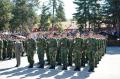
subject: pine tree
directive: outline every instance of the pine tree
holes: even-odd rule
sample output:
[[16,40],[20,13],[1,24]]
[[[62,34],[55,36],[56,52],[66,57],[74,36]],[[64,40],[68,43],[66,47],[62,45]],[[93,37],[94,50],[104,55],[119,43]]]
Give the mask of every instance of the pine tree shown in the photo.
[[49,11],[49,7],[47,7],[43,2],[42,9],[40,17],[40,29],[44,30],[48,30],[48,26],[50,25],[49,20],[49,19],[51,15]]
[[106,5],[105,3],[104,8],[105,8],[107,9],[103,9],[105,14],[106,14],[107,18],[106,16],[107,22],[108,20],[110,24],[111,22],[114,28],[115,27],[117,32],[118,31],[120,30],[120,0],[104,0],[106,1]]
[[55,20],[57,10],[57,6],[58,7],[60,3],[64,3],[60,0],[49,0],[49,4],[51,7],[52,14],[51,12],[52,16],[52,28],[55,24],[56,23],[58,22]]
[[58,22],[65,21],[66,21],[64,9],[62,3],[60,3],[56,11],[56,19]]
[[74,2],[77,6],[76,11],[77,9],[77,13],[73,14],[76,16],[74,16],[78,23],[79,25],[80,23],[80,27],[85,27],[82,29],[86,29],[87,27],[88,22],[89,23],[88,27],[89,25],[89,31],[91,27],[93,30],[94,30],[96,26],[97,22],[100,18],[99,19],[100,15],[99,17],[99,12],[100,4],[96,2],[99,0],[75,0]]

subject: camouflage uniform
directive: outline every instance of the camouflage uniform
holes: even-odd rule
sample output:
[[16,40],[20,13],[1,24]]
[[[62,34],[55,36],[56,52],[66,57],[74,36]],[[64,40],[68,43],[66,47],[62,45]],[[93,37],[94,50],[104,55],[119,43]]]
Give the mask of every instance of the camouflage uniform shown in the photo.
[[7,40],[3,40],[3,60],[7,58]]
[[82,39],[80,38],[75,38],[74,40],[74,44],[73,48],[74,46],[73,50],[74,60],[75,65],[75,69],[73,70],[77,71],[80,71],[81,64],[82,52],[82,46],[81,48],[82,44]]
[[107,43],[106,45],[107,40],[105,38],[104,40],[104,53],[106,53],[106,47]]
[[[13,56],[11,57],[15,58],[15,49],[13,48],[12,53],[13,51]],[[14,40],[13,42],[13,46],[14,46],[15,42]]]
[[24,56],[25,52],[26,54],[25,44],[26,46],[25,41],[22,41],[23,51],[21,55],[22,56]]
[[72,61],[73,61],[72,57],[73,53],[72,55],[73,47],[73,39],[69,39],[69,47],[68,60],[68,65],[71,66],[72,66]]
[[82,52],[81,65],[83,67],[85,67],[85,62],[86,64],[88,60],[87,53],[87,40],[86,39],[82,39],[82,43],[81,48],[82,46],[82,51],[80,52]]
[[13,48],[13,42],[10,40],[8,40],[7,51],[8,49],[8,57],[10,60],[13,56],[13,50],[12,52]]
[[50,38],[47,40],[48,44],[48,48],[50,60],[50,66],[51,64],[50,69],[55,69],[56,61],[57,49],[57,40],[54,38]]
[[68,59],[69,47],[69,40],[66,38],[62,38],[61,40],[60,38],[60,42],[61,50],[60,48],[61,54],[61,62],[63,65],[62,71],[63,70],[67,70],[68,63]]
[[95,50],[96,48],[95,55],[95,67],[97,67],[97,65],[99,62],[99,40],[97,38],[95,41]]
[[37,48],[37,52],[39,60],[39,66],[40,64],[39,68],[44,68],[44,64],[45,64],[44,60],[44,56],[46,48],[46,40],[43,38],[37,38],[36,40]]
[[27,41],[23,41],[23,46],[24,52],[27,56]]
[[95,40],[94,38],[88,38],[88,48],[89,46],[88,51],[88,60],[89,68],[89,72],[93,72],[94,71],[95,63],[95,55],[96,51]]
[[2,55],[3,51],[2,53],[3,47],[3,42],[4,41],[0,40],[0,60],[4,59],[3,58]]
[[56,60],[59,66],[60,64],[61,66],[61,49],[60,51],[61,48],[60,43],[60,39],[57,39],[58,43],[58,47],[57,52]]
[[102,39],[100,39],[99,42],[99,62],[101,59],[103,54],[102,45]]
[[36,44],[34,40],[32,39],[28,39],[27,42],[27,55],[28,61],[30,65],[29,64],[29,68],[32,68],[34,63],[34,58],[33,60],[34,54],[35,49],[36,51]]
[[50,64],[50,60],[49,49],[48,43],[47,41],[46,52],[47,61],[48,63],[47,62],[48,66]]

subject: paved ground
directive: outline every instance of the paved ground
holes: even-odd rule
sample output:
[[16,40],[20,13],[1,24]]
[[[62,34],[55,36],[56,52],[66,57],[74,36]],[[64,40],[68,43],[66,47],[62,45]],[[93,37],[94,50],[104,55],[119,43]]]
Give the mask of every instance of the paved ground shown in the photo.
[[[28,64],[27,59],[26,57],[22,57],[21,62],[21,66],[17,68],[13,66],[17,65],[16,64],[16,60],[14,59],[5,61],[1,61],[0,64],[0,79],[120,79],[120,47],[110,47],[108,48],[107,49],[107,53],[102,59],[98,65],[98,66],[95,70],[95,72],[91,73],[88,72],[88,67],[82,68],[83,69],[79,72],[77,72],[73,71],[74,67],[68,67],[70,68],[66,71],[62,71],[61,68],[62,67],[56,67],[56,70],[52,70],[48,69],[48,66],[45,67],[45,69],[41,69],[37,68],[37,64],[35,64],[34,68],[30,69],[27,68]],[[34,58],[35,59],[35,63],[39,62],[38,61],[37,56],[36,54]]]

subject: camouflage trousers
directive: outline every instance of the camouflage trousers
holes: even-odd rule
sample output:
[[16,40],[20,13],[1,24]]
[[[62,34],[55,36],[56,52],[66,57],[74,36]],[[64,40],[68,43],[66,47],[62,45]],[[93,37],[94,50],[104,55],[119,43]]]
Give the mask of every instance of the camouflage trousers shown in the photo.
[[34,55],[34,51],[27,51],[27,56],[29,64],[32,65],[34,64],[34,57],[33,59]]
[[61,48],[61,62],[63,65],[63,69],[67,69],[68,63],[68,52],[69,52],[67,48]]
[[44,60],[45,49],[43,48],[38,48],[37,51],[39,62],[40,68],[42,65],[43,67],[45,63]]
[[54,68],[56,64],[56,61],[57,49],[56,47],[51,47],[53,48],[49,48],[49,52],[50,62],[51,67],[53,67]]
[[88,59],[89,71],[94,71],[95,63],[95,51],[91,50],[89,50],[88,55]]
[[82,52],[81,51],[77,49],[73,49],[74,60],[75,66],[76,68],[80,68],[81,66],[81,58]]
[[2,52],[3,54],[2,49],[0,49],[0,60],[2,60],[3,59],[2,54]]

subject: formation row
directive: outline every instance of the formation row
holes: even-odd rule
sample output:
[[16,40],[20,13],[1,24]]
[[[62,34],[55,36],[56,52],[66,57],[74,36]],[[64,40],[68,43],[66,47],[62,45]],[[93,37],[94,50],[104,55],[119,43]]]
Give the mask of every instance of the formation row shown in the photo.
[[[73,38],[74,37],[69,37],[68,39],[67,35],[64,34],[60,37],[57,36],[57,34],[51,34],[45,38],[45,35],[43,39],[43,35],[41,33],[40,37],[36,38],[35,40],[28,36],[26,40],[22,41],[21,40],[9,41],[11,40],[0,40],[1,44],[0,46],[2,46],[1,49],[1,50],[3,49],[4,50],[0,52],[0,57],[4,59],[6,56],[11,58],[13,54],[13,50],[14,50],[16,57],[17,61],[17,65],[15,66],[19,66],[20,64],[20,58],[19,56],[21,52],[26,52],[29,64],[29,68],[32,68],[34,64],[34,60],[33,58],[36,50],[38,55],[39,61],[39,68],[44,68],[45,63],[44,56],[46,53],[47,57],[48,65],[50,65],[50,69],[55,69],[56,64],[57,65],[61,65],[63,70],[67,70],[68,65],[69,66],[73,66],[74,63],[75,65],[75,71],[80,71],[81,66],[82,67],[85,67],[85,64],[88,64],[89,68],[89,72],[94,71],[94,68],[98,66],[97,65],[101,59],[102,57],[106,52],[106,41],[105,37],[104,37],[100,35],[95,35],[91,34],[87,35],[88,36],[82,35],[81,38],[79,34],[78,34]],[[14,47],[16,49],[11,49]],[[5,44],[5,41],[7,42]]]

